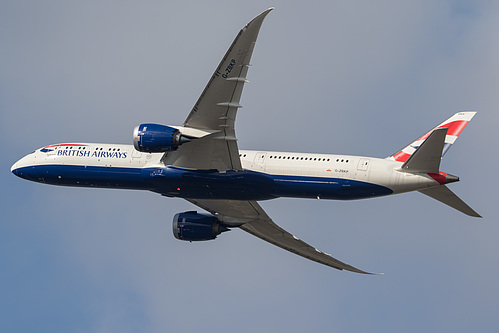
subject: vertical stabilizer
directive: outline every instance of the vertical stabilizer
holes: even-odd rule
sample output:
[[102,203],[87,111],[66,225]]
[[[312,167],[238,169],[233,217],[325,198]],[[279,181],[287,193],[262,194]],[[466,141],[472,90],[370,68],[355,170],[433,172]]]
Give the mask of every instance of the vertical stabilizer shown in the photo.
[[458,112],[451,117],[434,128],[398,152],[388,158],[401,162],[406,162],[409,158],[421,145],[431,134],[435,129],[447,128],[447,133],[445,138],[444,145],[442,152],[442,157],[454,143],[460,135],[462,131],[474,116],[475,116],[476,112]]

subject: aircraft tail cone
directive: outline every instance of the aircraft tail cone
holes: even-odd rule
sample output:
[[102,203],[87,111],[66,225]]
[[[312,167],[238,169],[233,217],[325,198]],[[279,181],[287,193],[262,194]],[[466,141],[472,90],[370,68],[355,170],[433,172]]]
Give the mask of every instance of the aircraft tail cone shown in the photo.
[[447,184],[459,181],[460,180],[459,177],[449,174],[447,174],[445,178],[445,183]]

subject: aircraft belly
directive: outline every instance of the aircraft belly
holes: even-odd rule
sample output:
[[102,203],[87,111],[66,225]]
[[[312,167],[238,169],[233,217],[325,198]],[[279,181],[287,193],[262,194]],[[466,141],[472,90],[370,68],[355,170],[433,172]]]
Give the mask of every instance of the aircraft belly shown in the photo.
[[189,199],[209,199],[232,200],[266,200],[276,198],[276,196],[272,194],[274,185],[272,179],[265,174],[246,170],[240,171],[227,171],[222,173],[215,170],[195,170],[171,167],[151,169],[146,168],[144,173],[149,173],[148,177],[154,188],[154,191],[167,196]]
[[315,198],[322,199],[346,200],[366,198],[388,195],[394,193],[389,188],[382,186],[366,182],[341,178],[306,177],[296,176],[285,176],[275,175],[273,178],[276,185],[276,195],[283,197]]
[[329,199],[351,199],[366,198],[391,194],[391,190],[385,187],[360,181],[337,178],[279,175],[273,175],[248,170],[238,171],[228,171],[224,173],[220,173],[215,170],[211,171],[189,170],[171,167],[156,171],[150,170],[150,177],[154,178],[154,191],[167,196],[178,197],[189,199],[216,199],[239,200],[265,200],[280,197],[318,198]]

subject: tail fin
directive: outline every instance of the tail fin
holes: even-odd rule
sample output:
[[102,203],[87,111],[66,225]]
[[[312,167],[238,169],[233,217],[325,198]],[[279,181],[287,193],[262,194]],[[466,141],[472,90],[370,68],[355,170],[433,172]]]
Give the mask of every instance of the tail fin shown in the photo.
[[451,117],[427,133],[404,148],[398,152],[387,158],[402,162],[406,162],[430,135],[437,129],[446,128],[447,130],[441,157],[443,156],[457,139],[462,131],[477,112],[460,112],[455,114]]
[[441,185],[433,186],[418,191],[447,205],[463,213],[473,217],[482,217],[472,209],[448,188],[445,184],[458,181],[459,178],[439,171],[441,159],[463,130],[477,112],[461,112],[456,114],[399,152],[388,158],[403,162],[400,171],[414,173],[426,173]]

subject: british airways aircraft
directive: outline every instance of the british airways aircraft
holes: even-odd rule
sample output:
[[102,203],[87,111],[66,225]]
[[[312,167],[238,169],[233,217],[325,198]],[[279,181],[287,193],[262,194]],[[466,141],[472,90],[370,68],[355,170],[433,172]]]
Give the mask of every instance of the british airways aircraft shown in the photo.
[[398,152],[386,158],[308,153],[239,150],[235,133],[235,120],[243,88],[246,82],[250,60],[262,22],[272,7],[249,22],[238,34],[183,124],[176,126],[147,123],[136,126],[133,132],[133,145],[82,143],[64,143],[45,146],[22,158],[12,166],[11,171],[21,178],[47,184],[68,186],[147,190],[169,197],[183,198],[209,213],[190,211],[176,214],[173,219],[173,233],[177,239],[189,241],[211,240],[231,228],[239,228],[279,247],[306,258],[337,269],[370,274],[340,261],[302,241],[275,224],[257,201],[285,197],[348,200],[378,197],[412,191],[418,191],[471,216],[481,217],[452,192],[445,184],[459,181],[458,177],[439,171],[441,158],[456,140],[476,112],[458,112]]

